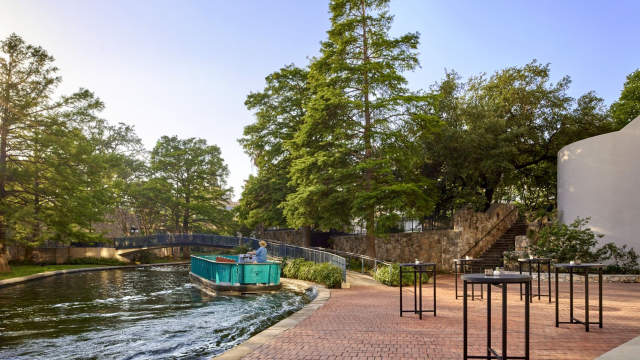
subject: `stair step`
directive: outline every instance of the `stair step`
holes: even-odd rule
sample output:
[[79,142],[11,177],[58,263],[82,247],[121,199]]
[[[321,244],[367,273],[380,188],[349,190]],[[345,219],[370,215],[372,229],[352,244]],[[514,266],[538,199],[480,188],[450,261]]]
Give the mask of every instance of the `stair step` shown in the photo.
[[515,237],[517,236],[526,235],[528,228],[527,224],[519,220],[503,233],[483,254],[479,256],[479,260],[478,265],[486,268],[490,267],[503,266],[503,252],[515,249]]

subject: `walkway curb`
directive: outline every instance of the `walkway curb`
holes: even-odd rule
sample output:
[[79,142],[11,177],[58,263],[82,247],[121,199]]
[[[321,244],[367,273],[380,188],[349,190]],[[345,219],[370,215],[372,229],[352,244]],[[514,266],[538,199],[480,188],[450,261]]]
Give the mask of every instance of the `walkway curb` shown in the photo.
[[619,346],[596,358],[596,360],[633,360],[638,359],[638,355],[640,352],[640,336],[639,336]]
[[152,264],[129,265],[117,266],[108,266],[62,270],[44,272],[21,277],[0,280],[0,288],[6,287],[23,283],[34,280],[36,280],[59,275],[75,273],[107,270],[124,269],[144,267],[158,266],[181,265],[190,263],[188,261],[183,261],[179,262],[162,263]]
[[259,346],[272,341],[280,334],[292,328],[310,316],[314,312],[325,304],[330,299],[330,290],[323,286],[308,282],[299,280],[287,279],[282,278],[283,285],[288,286],[283,282],[288,282],[297,287],[301,284],[305,284],[307,289],[311,287],[316,287],[318,292],[317,297],[297,312],[255,335],[238,345],[212,358],[216,360],[236,360],[240,359],[256,350]]

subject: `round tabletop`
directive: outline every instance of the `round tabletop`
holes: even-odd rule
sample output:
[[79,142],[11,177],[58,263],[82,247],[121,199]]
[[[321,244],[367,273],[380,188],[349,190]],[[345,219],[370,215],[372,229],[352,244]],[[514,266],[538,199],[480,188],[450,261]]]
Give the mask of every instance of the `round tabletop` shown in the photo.
[[520,258],[519,257],[518,262],[550,262],[553,260],[550,258]]
[[578,264],[562,263],[560,264],[555,264],[556,267],[567,268],[602,268],[606,266],[604,264],[596,263],[584,263]]
[[462,263],[465,262],[474,262],[481,261],[481,259],[473,258],[467,259],[464,258],[460,259],[454,259],[454,262]]
[[404,267],[412,267],[429,266],[434,266],[437,264],[430,262],[428,263],[405,263],[399,264],[399,266]]
[[462,280],[472,283],[486,283],[490,284],[507,283],[525,283],[531,281],[531,276],[523,274],[511,274],[491,275],[487,275],[480,273],[475,273],[469,274],[462,275]]

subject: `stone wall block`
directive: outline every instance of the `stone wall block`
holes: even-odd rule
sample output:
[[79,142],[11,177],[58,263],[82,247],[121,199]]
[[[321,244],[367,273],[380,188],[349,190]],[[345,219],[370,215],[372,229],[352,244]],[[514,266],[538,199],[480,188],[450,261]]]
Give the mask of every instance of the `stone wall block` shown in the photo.
[[515,236],[515,250],[519,252],[524,252],[528,251],[528,248],[530,244],[530,242],[529,238],[525,235]]

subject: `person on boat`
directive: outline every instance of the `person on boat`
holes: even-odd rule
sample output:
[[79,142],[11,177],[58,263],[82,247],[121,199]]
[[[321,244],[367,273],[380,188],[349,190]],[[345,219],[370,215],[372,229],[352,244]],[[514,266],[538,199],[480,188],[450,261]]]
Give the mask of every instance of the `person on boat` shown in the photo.
[[263,263],[267,262],[267,248],[266,250],[267,245],[266,241],[262,240],[259,243],[260,247],[258,250],[250,252],[250,254],[255,254],[256,258],[255,262],[258,263]]

